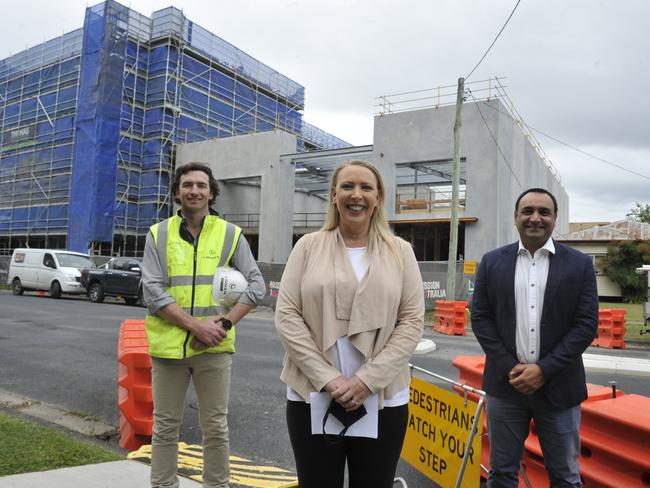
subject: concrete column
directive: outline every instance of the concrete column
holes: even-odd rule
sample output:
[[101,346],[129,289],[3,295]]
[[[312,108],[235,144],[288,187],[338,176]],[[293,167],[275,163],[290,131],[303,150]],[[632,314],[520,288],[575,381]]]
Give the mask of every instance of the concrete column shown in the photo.
[[261,182],[259,240],[258,261],[266,263],[285,263],[292,249],[295,180],[294,165],[279,158],[269,163]]

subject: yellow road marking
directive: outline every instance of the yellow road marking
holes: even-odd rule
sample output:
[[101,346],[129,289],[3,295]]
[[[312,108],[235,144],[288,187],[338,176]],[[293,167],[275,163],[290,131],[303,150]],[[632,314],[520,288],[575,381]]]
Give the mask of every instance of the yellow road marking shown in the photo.
[[[292,472],[275,466],[267,466],[253,465],[251,460],[238,456],[233,455],[229,457],[231,472],[230,482],[234,485],[253,488],[289,488],[298,486],[296,477]],[[201,445],[190,445],[179,442],[178,474],[202,483],[203,451]],[[151,445],[145,445],[138,450],[128,454],[127,458],[149,464],[151,457]]]

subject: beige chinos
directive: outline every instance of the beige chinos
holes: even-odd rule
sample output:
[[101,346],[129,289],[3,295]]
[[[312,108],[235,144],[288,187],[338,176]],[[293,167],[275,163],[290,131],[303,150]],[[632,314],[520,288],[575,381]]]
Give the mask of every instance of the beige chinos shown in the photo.
[[181,359],[164,359],[152,357],[152,381],[154,408],[154,429],[152,443],[151,484],[153,488],[178,488],[179,482],[176,474],[177,466],[179,432],[182,420],[186,394],[190,379],[192,379],[199,404],[199,417],[203,435],[203,487],[208,488],[227,488],[230,475],[229,464],[229,443],[227,419],[232,359],[232,353],[204,353],[189,358]]

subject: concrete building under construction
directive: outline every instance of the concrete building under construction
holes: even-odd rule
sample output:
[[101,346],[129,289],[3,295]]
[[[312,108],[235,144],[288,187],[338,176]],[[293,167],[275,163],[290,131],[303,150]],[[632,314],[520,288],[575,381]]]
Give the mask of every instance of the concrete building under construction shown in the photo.
[[[193,161],[204,161],[212,166],[222,184],[221,194],[214,207],[229,220],[243,227],[260,261],[267,263],[284,263],[297,237],[318,229],[325,220],[328,198],[328,180],[334,167],[347,159],[363,159],[373,162],[381,171],[385,180],[385,212],[396,234],[412,242],[418,261],[444,261],[448,259],[451,207],[453,135],[455,112],[455,87],[448,88],[449,104],[442,95],[433,95],[431,105],[422,107],[423,94],[410,94],[419,104],[402,108],[398,101],[383,97],[379,113],[374,117],[374,140],[372,145],[303,152],[293,151],[297,136],[282,131],[179,144],[176,156],[178,166]],[[532,187],[546,188],[557,196],[559,211],[556,233],[568,232],[568,197],[557,173],[531,133],[522,122],[498,79],[469,84],[478,97],[463,106],[460,164],[460,220],[457,259],[478,261],[486,251],[518,239],[513,219],[515,199],[523,190]]]
[[148,227],[171,213],[169,186],[177,144],[280,129],[296,137],[291,152],[345,147],[349,144],[303,121],[304,87],[255,59],[185,17],[180,10],[170,7],[153,13],[150,19],[112,0],[87,8],[83,27],[0,61],[0,254],[22,246],[60,248],[104,254],[140,254]]

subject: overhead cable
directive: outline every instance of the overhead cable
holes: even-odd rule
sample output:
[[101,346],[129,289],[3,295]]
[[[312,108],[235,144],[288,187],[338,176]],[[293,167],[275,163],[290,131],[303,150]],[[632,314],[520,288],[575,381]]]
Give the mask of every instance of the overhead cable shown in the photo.
[[582,154],[600,161],[622,170],[637,176],[650,180],[650,176],[645,175],[629,169],[616,163],[612,162],[583,150],[580,149],[560,140],[545,133],[539,130],[529,126],[530,129],[556,142],[572,149]]
[[517,1],[512,11],[506,20],[506,21],[497,35],[486,51],[475,66],[465,78],[465,80],[469,79],[469,78],[478,67],[485,58],[491,49],[492,48],[512,17],[516,10],[521,0],[517,0]]
[[[558,143],[576,151],[584,155],[602,162],[639,177],[650,180],[650,176],[642,174],[618,164],[605,159],[578,148],[570,144],[556,138],[521,121],[519,121],[531,130]],[[489,104],[484,104],[484,105],[497,112],[508,117],[513,120],[516,120],[509,112],[504,112]],[[470,93],[474,101],[478,103],[478,100]]]

